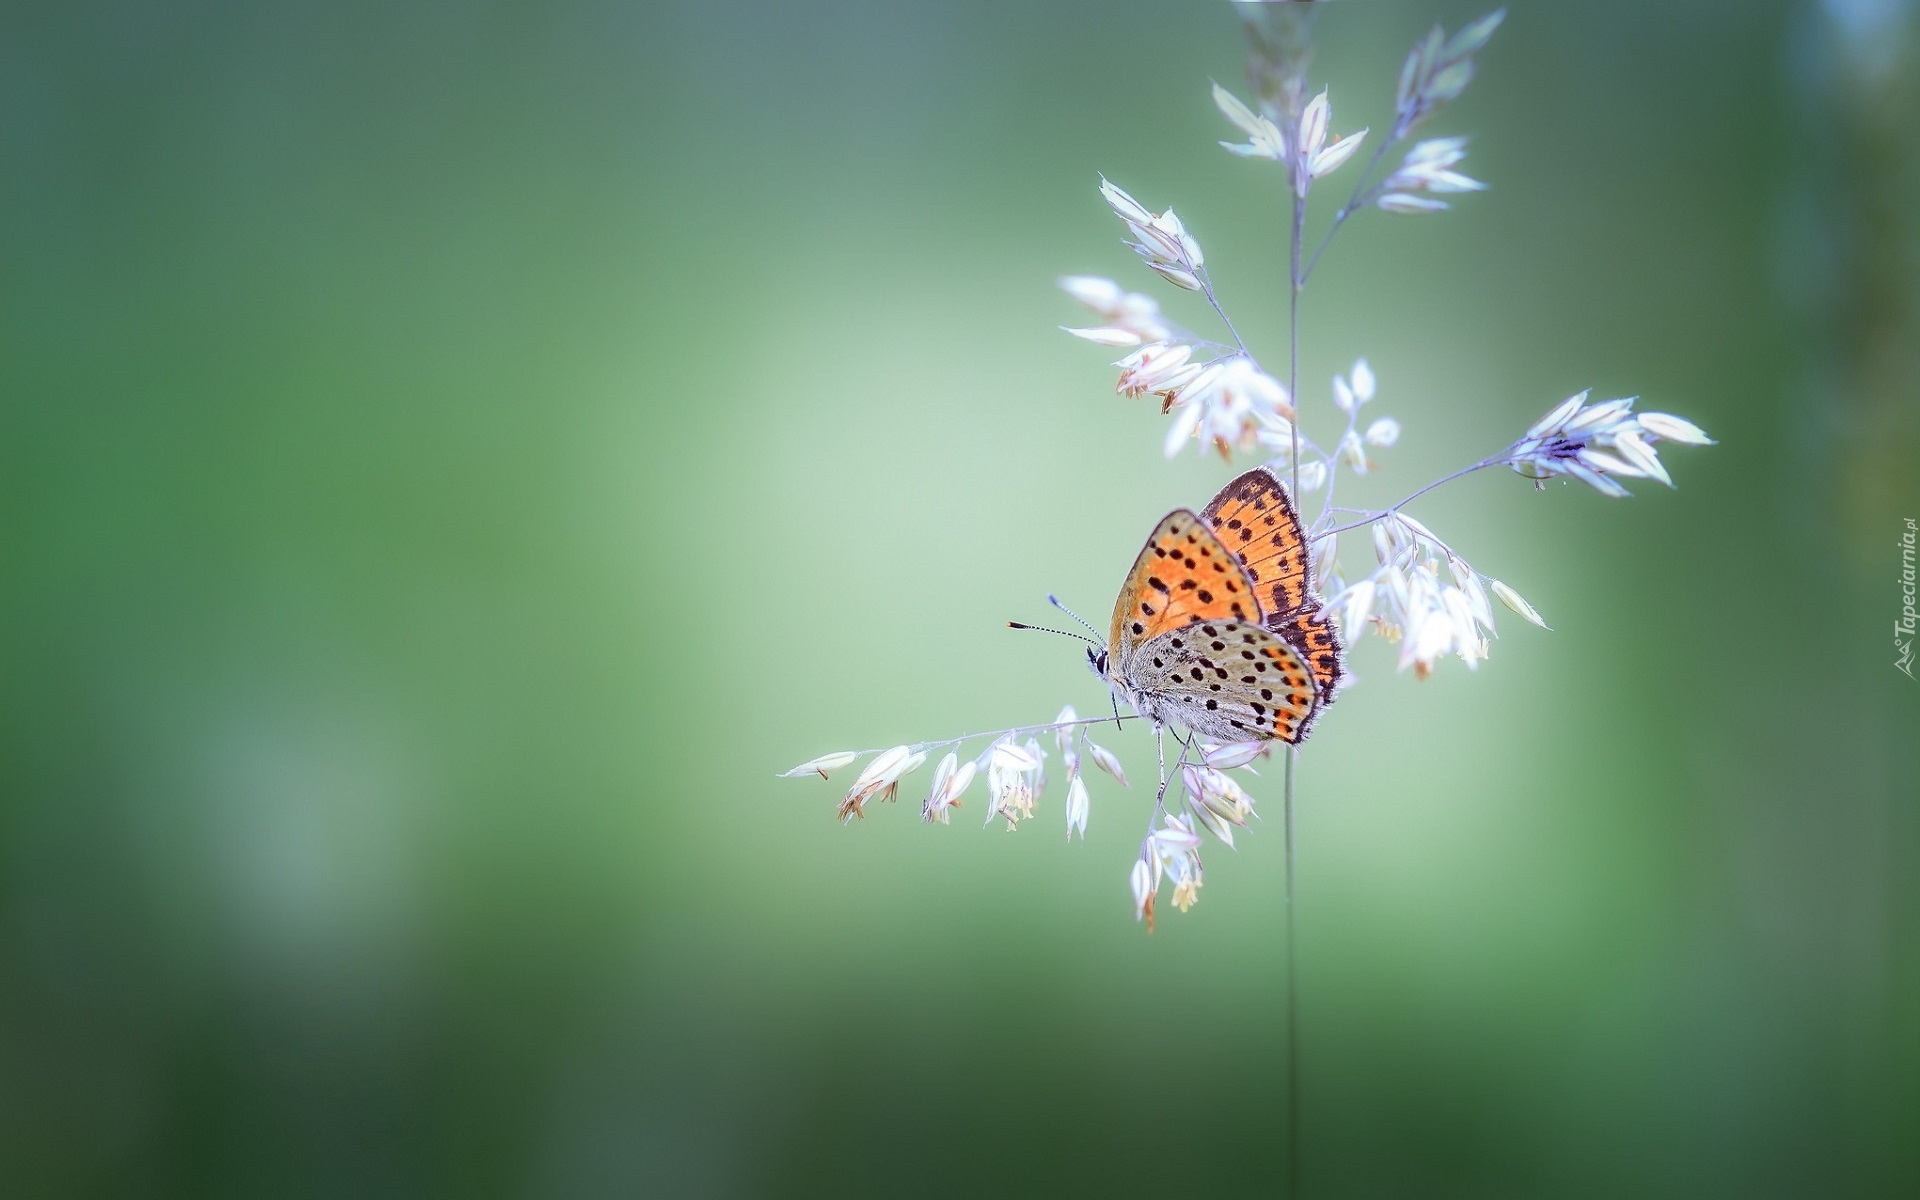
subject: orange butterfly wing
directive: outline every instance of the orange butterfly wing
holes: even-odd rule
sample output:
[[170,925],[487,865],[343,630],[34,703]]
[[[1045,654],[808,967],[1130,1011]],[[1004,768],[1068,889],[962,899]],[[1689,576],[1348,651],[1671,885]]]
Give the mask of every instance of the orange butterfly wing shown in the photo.
[[1189,510],[1179,509],[1163,518],[1141,551],[1117,598],[1108,642],[1117,665],[1129,662],[1137,646],[1164,632],[1204,621],[1236,621],[1259,624],[1261,608],[1251,592],[1252,584],[1238,560],[1220,543],[1204,522]]
[[1202,517],[1223,543],[1236,554],[1255,586],[1263,617],[1289,616],[1310,600],[1308,547],[1293,504],[1277,478],[1265,467],[1249,470],[1228,483],[1203,510]]
[[1342,663],[1343,651],[1337,632],[1323,610],[1313,607],[1286,618],[1269,619],[1266,627],[1281,636],[1305,660],[1315,679],[1322,705],[1330,703],[1344,674]]
[[1309,663],[1323,704],[1330,702],[1343,674],[1341,645],[1335,630],[1314,599],[1307,540],[1292,501],[1273,472],[1263,467],[1247,471],[1227,484],[1201,514],[1222,541],[1238,555],[1250,579],[1254,581],[1262,612],[1262,625],[1282,635]]

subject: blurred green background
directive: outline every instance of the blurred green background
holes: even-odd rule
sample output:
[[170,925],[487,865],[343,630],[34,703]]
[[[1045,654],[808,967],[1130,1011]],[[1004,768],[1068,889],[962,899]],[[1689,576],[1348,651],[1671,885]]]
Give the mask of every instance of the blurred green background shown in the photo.
[[[0,1190],[15,1196],[1274,1194],[1282,1177],[1280,824],[1212,855],[1203,902],[1146,937],[1124,884],[1150,800],[1147,738],[1111,736],[1137,786],[1096,779],[1087,843],[1065,843],[1057,789],[1019,835],[919,824],[918,795],[840,828],[837,785],[773,777],[811,755],[1101,709],[1078,647],[1001,628],[1045,615],[1046,591],[1101,614],[1151,522],[1228,478],[1219,460],[1160,458],[1162,417],[1111,392],[1110,355],[1056,332],[1079,318],[1052,280],[1084,270],[1149,287],[1095,193],[1096,171],[1187,219],[1254,349],[1284,363],[1284,204],[1271,167],[1225,156],[1207,79],[1241,86],[1245,50],[1227,4],[8,3],[0,52],[0,597]],[[1620,501],[1489,472],[1432,496],[1414,511],[1543,610],[1555,633],[1509,621],[1489,663],[1417,682],[1374,640],[1301,760],[1299,898],[1304,1184],[1316,1196],[1895,1195],[1920,1172],[1920,687],[1891,669],[1901,518],[1920,516],[1917,15],[1904,1],[1517,3],[1465,98],[1431,128],[1477,135],[1466,169],[1494,186],[1437,218],[1358,217],[1328,255],[1303,313],[1303,402],[1324,431],[1328,377],[1365,353],[1406,436],[1358,500],[1382,501],[1493,448],[1580,387],[1689,416],[1721,442],[1665,455],[1679,484]],[[1317,25],[1338,129],[1385,126],[1401,54],[1434,18],[1456,26],[1475,4],[1332,4]]]

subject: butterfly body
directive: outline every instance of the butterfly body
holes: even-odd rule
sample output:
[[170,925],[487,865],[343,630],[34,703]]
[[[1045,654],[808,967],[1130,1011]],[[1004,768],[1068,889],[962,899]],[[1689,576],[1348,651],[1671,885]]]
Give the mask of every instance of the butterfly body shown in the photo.
[[1312,592],[1306,538],[1290,501],[1271,472],[1256,468],[1230,482],[1201,515],[1181,508],[1162,519],[1141,551],[1116,601],[1107,648],[1093,662],[1112,688],[1138,712],[1157,725],[1175,724],[1213,742],[1302,741],[1318,711],[1330,702],[1343,673],[1340,644]]

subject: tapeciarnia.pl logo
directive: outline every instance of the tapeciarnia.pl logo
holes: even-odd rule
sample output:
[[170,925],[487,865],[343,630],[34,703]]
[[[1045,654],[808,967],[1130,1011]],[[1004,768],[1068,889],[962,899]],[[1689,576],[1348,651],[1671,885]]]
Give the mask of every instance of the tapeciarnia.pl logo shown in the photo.
[[1915,562],[1916,540],[1916,522],[1914,518],[1906,518],[1901,541],[1902,565],[1900,581],[1903,603],[1900,617],[1895,624],[1896,668],[1914,679],[1914,638],[1916,630],[1916,573]]

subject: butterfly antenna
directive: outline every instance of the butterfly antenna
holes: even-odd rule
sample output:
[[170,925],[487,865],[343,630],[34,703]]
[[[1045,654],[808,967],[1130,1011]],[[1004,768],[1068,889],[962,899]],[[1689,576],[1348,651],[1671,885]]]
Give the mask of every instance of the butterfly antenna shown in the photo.
[[1064,612],[1098,638],[1100,631],[1065,605],[1054,595],[1050,593],[1047,597],[1049,603]]
[[1102,644],[1084,635],[1068,631],[1036,626],[1014,621],[1008,621],[1007,626],[1014,629],[1033,630],[1071,637],[1099,647]]

